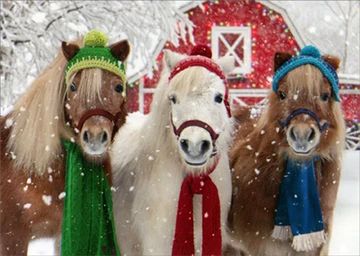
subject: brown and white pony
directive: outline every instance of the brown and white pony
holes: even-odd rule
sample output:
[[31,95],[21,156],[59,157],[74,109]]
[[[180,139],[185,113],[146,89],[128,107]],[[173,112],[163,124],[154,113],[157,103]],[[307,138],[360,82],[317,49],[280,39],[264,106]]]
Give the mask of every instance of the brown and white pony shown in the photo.
[[[251,119],[249,108],[239,108],[235,114],[238,122],[238,129],[230,155],[231,166],[233,170],[232,176],[233,186],[232,204],[228,220],[229,229],[233,240],[233,246],[241,250],[244,254],[257,255],[302,255],[291,247],[291,241],[282,242],[271,237],[274,226],[274,218],[280,183],[283,177],[284,161],[285,157],[294,158],[301,161],[318,155],[321,159],[316,162],[316,174],[325,229],[327,236],[326,242],[321,248],[303,254],[310,255],[327,254],[332,226],[332,221],[340,175],[340,161],[344,140],[344,122],[340,104],[332,99],[330,85],[319,69],[311,65],[302,65],[288,73],[281,82],[277,93],[271,91],[268,97],[268,106],[258,119]],[[305,114],[299,115],[292,119],[288,127],[283,129],[279,126],[279,120],[284,120],[293,110],[303,108],[312,110],[322,122],[327,121],[329,126],[326,132],[321,133],[314,119]],[[292,136],[291,129],[301,134],[305,134],[312,129],[311,139],[313,144],[309,146],[310,152],[306,154],[297,153],[293,143],[297,136]],[[289,53],[277,53],[275,57],[275,71],[286,61],[292,57]],[[339,66],[339,59],[330,55],[321,57],[336,70]]]
[[[28,91],[19,99],[11,113],[0,119],[1,141],[0,218],[0,255],[27,255],[29,241],[39,237],[59,237],[61,232],[65,171],[64,150],[61,144],[61,139],[67,139],[77,143],[82,150],[85,157],[90,161],[106,164],[108,160],[108,150],[112,141],[112,136],[125,121],[126,115],[125,100],[119,87],[125,88],[124,82],[117,76],[107,71],[96,68],[83,69],[76,73],[67,85],[64,81],[64,74],[67,61],[73,57],[79,49],[79,44],[68,44],[63,41],[62,50],[54,60],[35,80]],[[125,39],[110,46],[113,55],[121,61],[125,61],[129,53],[129,44]]]

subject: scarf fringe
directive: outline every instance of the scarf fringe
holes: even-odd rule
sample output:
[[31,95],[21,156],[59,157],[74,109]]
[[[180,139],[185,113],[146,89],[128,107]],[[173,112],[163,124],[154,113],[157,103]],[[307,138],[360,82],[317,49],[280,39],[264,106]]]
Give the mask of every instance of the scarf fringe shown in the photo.
[[307,234],[296,235],[293,240],[292,247],[297,251],[303,251],[308,252],[313,250],[317,248],[326,241],[326,237],[324,232],[323,230],[321,231],[315,232]]
[[291,231],[291,227],[289,226],[283,226],[275,225],[271,236],[276,239],[278,239],[282,241],[288,240],[292,238],[293,236]]

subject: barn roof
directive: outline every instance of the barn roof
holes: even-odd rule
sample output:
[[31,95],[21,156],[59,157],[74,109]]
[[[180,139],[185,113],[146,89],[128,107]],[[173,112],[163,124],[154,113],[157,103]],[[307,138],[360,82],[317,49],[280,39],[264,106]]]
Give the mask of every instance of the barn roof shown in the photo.
[[[308,43],[314,43],[309,41],[309,39],[304,37],[303,33],[296,24],[290,14],[288,10],[280,5],[279,1],[257,0],[256,1],[273,10],[280,14],[283,18],[297,42],[300,47],[304,46]],[[186,12],[200,5],[207,1],[183,1],[175,2],[175,5],[178,6],[179,10],[183,12]],[[355,74],[347,74],[339,73],[340,83],[351,84],[360,84],[360,79],[359,75]],[[137,80],[149,72],[152,63],[148,63],[138,72],[133,75],[129,77],[129,82],[133,82]],[[152,55],[154,59],[159,55],[167,41],[166,39],[159,40],[154,49]]]
[[278,5],[273,3],[269,1],[263,0],[259,0],[256,2],[259,2],[264,5],[280,14],[289,28],[292,34],[296,40],[300,47],[301,47],[305,46],[305,42],[299,31],[294,24],[287,11],[283,8]]

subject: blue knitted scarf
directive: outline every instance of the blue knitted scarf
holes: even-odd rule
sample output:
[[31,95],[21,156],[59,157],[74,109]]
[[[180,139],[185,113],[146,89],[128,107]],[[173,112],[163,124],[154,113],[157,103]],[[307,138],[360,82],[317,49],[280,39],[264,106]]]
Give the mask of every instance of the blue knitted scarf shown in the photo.
[[315,172],[314,162],[319,159],[314,159],[303,161],[299,161],[288,158],[286,162],[286,167],[280,188],[280,192],[275,215],[275,225],[272,236],[277,239],[284,240],[293,239],[292,244],[293,248],[297,251],[310,251],[320,246],[325,240],[324,228],[319,196]]

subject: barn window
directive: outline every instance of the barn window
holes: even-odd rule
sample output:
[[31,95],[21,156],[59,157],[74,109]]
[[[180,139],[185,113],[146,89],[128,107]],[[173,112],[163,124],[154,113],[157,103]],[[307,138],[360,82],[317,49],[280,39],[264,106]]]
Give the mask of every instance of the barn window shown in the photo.
[[212,40],[211,40],[213,56],[215,60],[216,59],[225,56],[235,56],[235,65],[236,67],[232,73],[235,74],[246,74],[251,72],[251,32],[250,27],[229,27],[213,26],[212,29]]

